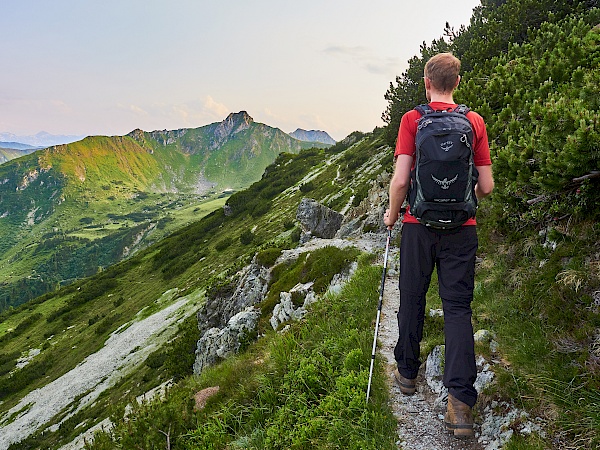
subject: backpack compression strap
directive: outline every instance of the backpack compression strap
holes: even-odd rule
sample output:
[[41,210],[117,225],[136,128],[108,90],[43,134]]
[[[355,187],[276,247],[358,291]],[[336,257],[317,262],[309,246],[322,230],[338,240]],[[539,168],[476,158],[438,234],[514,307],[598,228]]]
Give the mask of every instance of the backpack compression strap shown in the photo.
[[[429,104],[422,104],[415,107],[414,109],[418,111],[422,116],[432,113],[437,112],[444,112],[442,111],[437,111],[432,108]],[[454,112],[459,113],[465,115],[470,111],[469,107],[463,104],[460,104],[454,109],[448,112]]]

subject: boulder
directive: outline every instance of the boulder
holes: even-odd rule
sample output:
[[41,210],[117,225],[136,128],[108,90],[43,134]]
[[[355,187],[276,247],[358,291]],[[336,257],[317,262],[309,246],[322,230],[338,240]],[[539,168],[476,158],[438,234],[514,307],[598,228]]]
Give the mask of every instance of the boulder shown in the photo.
[[310,232],[311,236],[329,239],[333,238],[339,229],[344,218],[343,215],[319,203],[315,199],[303,198],[297,210],[296,218],[300,223],[305,233]]
[[[300,283],[296,285],[288,292],[280,292],[280,302],[274,307],[270,323],[274,330],[278,328],[280,324],[284,323],[290,320],[300,320],[306,315],[308,306],[316,301],[317,297],[312,289],[313,282],[302,284]],[[292,300],[293,293],[299,295],[304,299],[302,305],[296,308]]]
[[197,314],[199,331],[204,332],[212,327],[223,328],[232,317],[247,307],[262,301],[267,292],[270,279],[270,270],[258,264],[253,259],[253,262],[238,272],[234,278],[238,280],[237,285],[230,296],[221,296],[211,299],[209,298]]
[[230,319],[226,327],[221,329],[217,328],[211,328],[204,333],[197,344],[195,362],[193,368],[194,374],[199,375],[204,368],[213,365],[219,361],[235,353],[239,350],[242,341],[246,339],[249,334],[253,332],[256,328],[261,315],[261,311],[253,307],[249,307],[237,314]]

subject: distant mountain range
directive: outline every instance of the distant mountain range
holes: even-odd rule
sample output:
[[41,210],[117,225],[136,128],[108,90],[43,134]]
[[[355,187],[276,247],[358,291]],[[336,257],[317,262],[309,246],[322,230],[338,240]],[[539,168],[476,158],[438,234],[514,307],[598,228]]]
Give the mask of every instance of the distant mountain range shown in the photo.
[[293,132],[289,134],[296,139],[303,141],[310,142],[316,142],[331,145],[335,145],[336,141],[332,138],[330,136],[327,132],[318,130],[312,130],[308,131],[303,129],[298,128]]
[[[0,133],[0,164],[4,163],[12,159],[17,158],[37,150],[46,148],[52,146],[72,143],[84,139],[86,135],[53,135],[43,131],[34,135],[24,136],[19,136],[12,133]],[[299,128],[295,131],[288,134],[299,141],[333,145],[337,142],[326,132],[318,130],[306,130]],[[161,132],[153,132],[155,135]]]
[[147,132],[137,129],[125,136],[92,136],[73,143],[52,146],[0,165],[0,311],[11,305],[17,305],[71,280],[90,275],[124,258],[198,217],[201,204],[236,190],[245,188],[261,179],[266,168],[282,153],[298,154],[302,149],[329,146],[325,144],[297,140],[281,130],[256,122],[245,111],[229,114],[225,120],[198,128]]
[[34,151],[45,147],[41,146],[39,147],[21,143],[19,142],[8,142],[0,141],[0,148],[7,149],[26,151]]
[[6,132],[0,133],[0,147],[7,148],[23,149],[23,148],[1,145],[6,143],[15,144],[26,144],[33,147],[40,148],[45,148],[54,145],[66,144],[81,140],[86,136],[82,135],[53,135],[44,131],[42,131],[34,135],[21,136]]
[[10,160],[15,159],[33,152],[39,149],[32,147],[29,149],[17,149],[9,146],[5,146],[2,144],[15,144],[13,143],[6,143],[0,142],[0,164],[4,163]]

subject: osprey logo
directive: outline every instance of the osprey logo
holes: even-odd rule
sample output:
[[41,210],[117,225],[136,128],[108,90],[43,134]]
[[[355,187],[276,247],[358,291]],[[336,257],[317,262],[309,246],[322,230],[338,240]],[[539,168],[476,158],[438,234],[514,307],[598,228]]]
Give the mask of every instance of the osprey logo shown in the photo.
[[450,185],[457,181],[458,177],[458,173],[455,177],[450,180],[449,181],[447,177],[442,180],[437,179],[434,175],[431,175],[432,179],[443,189],[446,190],[450,188]]
[[454,143],[453,141],[449,140],[448,141],[442,142],[440,145],[441,148],[446,152],[447,152],[453,147]]

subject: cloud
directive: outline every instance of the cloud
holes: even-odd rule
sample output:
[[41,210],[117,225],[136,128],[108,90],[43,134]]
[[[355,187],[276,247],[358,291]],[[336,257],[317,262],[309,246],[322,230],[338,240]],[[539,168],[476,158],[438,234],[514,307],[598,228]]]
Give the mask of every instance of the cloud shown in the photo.
[[217,117],[226,117],[230,111],[228,107],[223,104],[217,102],[208,94],[205,99],[203,104],[204,108]]
[[129,110],[139,115],[147,116],[148,114],[149,113],[142,108],[136,105],[132,105],[134,104],[130,105],[129,106]]
[[388,76],[397,72],[401,64],[400,58],[396,57],[381,57],[377,55],[369,48],[361,46],[355,46],[353,47],[341,45],[333,45],[322,50],[327,54],[350,62],[360,67],[370,73]]

